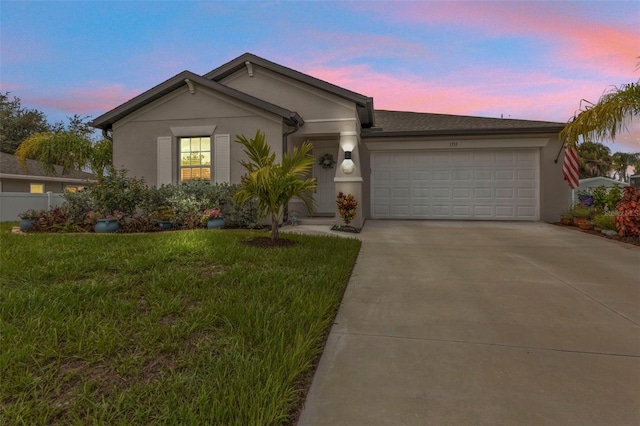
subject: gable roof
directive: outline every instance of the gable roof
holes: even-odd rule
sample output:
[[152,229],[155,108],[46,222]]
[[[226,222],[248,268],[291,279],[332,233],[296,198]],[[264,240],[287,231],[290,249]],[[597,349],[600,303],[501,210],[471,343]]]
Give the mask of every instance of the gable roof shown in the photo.
[[365,96],[322,80],[267,60],[247,52],[227,63],[205,74],[204,77],[215,81],[219,81],[244,68],[247,62],[258,65],[264,68],[287,77],[329,93],[355,103],[362,127],[371,127],[374,121],[373,108],[373,98]]
[[544,133],[557,133],[564,127],[565,123],[513,119],[493,118],[440,114],[383,110],[375,110],[375,128],[363,130],[362,136],[370,138],[400,136],[474,135]]
[[90,173],[73,170],[63,172],[63,166],[55,166],[55,175],[48,175],[40,166],[36,160],[26,159],[27,171],[20,165],[16,156],[8,153],[0,152],[0,177],[7,178],[18,178],[22,177],[27,178],[41,178],[44,180],[55,178],[55,180],[67,179],[72,180],[83,180],[94,179],[97,177]]
[[301,125],[305,123],[297,112],[290,111],[286,109],[262,100],[216,82],[202,77],[189,71],[185,70],[134,98],[117,107],[93,120],[90,124],[91,126],[102,129],[110,129],[114,123],[150,103],[170,93],[180,87],[188,84],[187,81],[193,82],[277,115],[282,117],[286,124],[292,126],[296,124]]

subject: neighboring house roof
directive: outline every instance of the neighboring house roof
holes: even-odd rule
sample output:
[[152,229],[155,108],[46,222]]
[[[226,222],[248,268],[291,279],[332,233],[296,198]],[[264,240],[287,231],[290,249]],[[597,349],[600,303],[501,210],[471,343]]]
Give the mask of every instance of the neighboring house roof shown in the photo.
[[90,124],[94,127],[102,129],[110,129],[114,123],[157,99],[162,97],[180,87],[188,85],[187,80],[209,88],[221,93],[282,117],[287,125],[304,124],[303,120],[298,113],[286,109],[254,97],[211,80],[202,77],[189,71],[184,71],[123,104],[100,116],[93,120]]
[[258,65],[264,68],[277,73],[332,94],[355,103],[357,107],[362,127],[370,127],[374,124],[373,105],[373,98],[365,96],[303,73],[267,60],[250,53],[246,53],[229,62],[205,74],[204,77],[215,81],[219,81],[232,74],[246,67],[246,62]]
[[27,171],[20,165],[16,156],[6,153],[0,152],[0,178],[25,179],[32,179],[58,181],[65,181],[74,182],[95,179],[95,175],[85,172],[75,170],[63,172],[63,166],[55,166],[55,174],[51,175],[46,173],[40,166],[36,160],[26,159]]
[[362,136],[371,138],[396,136],[463,135],[501,134],[546,133],[557,133],[564,127],[565,123],[512,119],[494,118],[441,114],[382,110],[375,110],[375,119],[376,127],[362,132]]
[[630,186],[630,184],[629,183],[620,181],[606,177],[600,176],[596,176],[598,177],[587,178],[578,180],[580,185],[587,184],[596,182],[609,183],[607,184],[612,185],[616,184],[622,186]]

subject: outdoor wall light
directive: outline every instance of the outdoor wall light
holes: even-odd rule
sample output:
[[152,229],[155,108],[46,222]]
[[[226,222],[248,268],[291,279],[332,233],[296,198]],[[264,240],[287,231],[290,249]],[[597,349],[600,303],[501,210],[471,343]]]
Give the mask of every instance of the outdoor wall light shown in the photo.
[[350,151],[345,151],[344,161],[342,163],[342,167],[341,165],[342,171],[346,174],[352,174],[355,169],[355,165],[352,159],[352,152]]

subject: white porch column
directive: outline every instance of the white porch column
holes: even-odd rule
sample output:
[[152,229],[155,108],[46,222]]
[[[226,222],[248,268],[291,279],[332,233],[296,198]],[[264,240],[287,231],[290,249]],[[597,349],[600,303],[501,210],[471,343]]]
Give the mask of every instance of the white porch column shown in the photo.
[[[344,131],[340,133],[339,149],[336,172],[334,179],[336,191],[335,197],[342,191],[345,195],[352,194],[358,203],[356,210],[356,215],[353,219],[350,225],[358,228],[362,227],[364,222],[363,209],[362,189],[363,181],[358,147],[360,142],[358,133],[354,131]],[[338,222],[342,220],[336,207],[336,219]]]

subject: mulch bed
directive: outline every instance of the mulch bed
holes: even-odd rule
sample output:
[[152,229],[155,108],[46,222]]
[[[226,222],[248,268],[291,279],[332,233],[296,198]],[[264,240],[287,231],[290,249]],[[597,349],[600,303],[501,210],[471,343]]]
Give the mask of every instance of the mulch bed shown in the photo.
[[335,225],[330,229],[332,230],[346,232],[356,233],[360,233],[362,229],[347,225]]
[[613,240],[628,244],[634,245],[636,246],[640,246],[640,238],[631,236],[625,237],[621,237],[617,235],[613,236],[610,236],[603,234],[598,230],[583,230],[578,227],[571,225],[565,225],[561,223],[555,223],[555,225],[575,230],[581,232],[586,233]]

